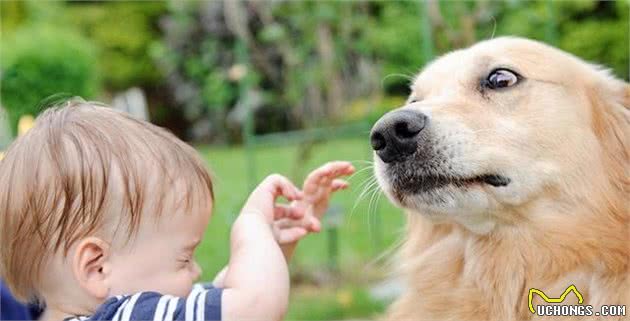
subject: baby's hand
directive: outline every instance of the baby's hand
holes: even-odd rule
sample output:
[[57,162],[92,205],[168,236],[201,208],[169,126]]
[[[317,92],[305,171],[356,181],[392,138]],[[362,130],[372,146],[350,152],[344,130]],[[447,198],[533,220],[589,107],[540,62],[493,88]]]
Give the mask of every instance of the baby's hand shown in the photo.
[[286,217],[293,217],[301,213],[297,210],[289,210],[284,205],[276,203],[276,199],[281,196],[291,201],[295,201],[302,198],[303,193],[296,188],[288,179],[280,175],[275,174],[267,177],[250,195],[240,214],[259,214],[264,218],[267,223],[271,224],[279,218]]
[[333,192],[347,188],[349,185],[346,181],[338,178],[339,177],[353,174],[355,169],[349,162],[341,161],[334,161],[325,164],[309,174],[304,183],[303,188],[304,197],[300,201],[296,201],[296,203],[307,207],[306,216],[312,215],[319,220],[323,217],[328,207],[330,198]]
[[320,227],[319,219],[305,217],[305,208],[301,206],[293,206],[277,204],[275,210],[275,220],[272,226],[274,236],[279,245],[284,245],[293,243],[304,237],[311,231],[319,231]]
[[310,232],[319,232],[321,229],[321,219],[325,213],[328,207],[330,198],[333,192],[343,189],[348,188],[348,183],[338,177],[352,174],[354,170],[353,166],[348,162],[337,161],[328,163],[310,173],[304,183],[303,193],[304,197],[300,201],[295,201],[289,206],[284,206],[281,208],[282,212],[277,214],[274,224],[274,233],[279,244],[284,245],[294,243],[304,237]]
[[332,193],[339,190],[347,188],[349,186],[347,182],[337,177],[353,174],[355,168],[348,162],[337,161],[328,163],[310,173],[304,183],[303,195],[302,199],[293,201],[289,206],[284,205],[275,207],[275,220],[273,224],[273,234],[280,246],[287,262],[291,260],[294,251],[298,241],[311,232],[319,232],[321,228],[320,220],[325,213]]

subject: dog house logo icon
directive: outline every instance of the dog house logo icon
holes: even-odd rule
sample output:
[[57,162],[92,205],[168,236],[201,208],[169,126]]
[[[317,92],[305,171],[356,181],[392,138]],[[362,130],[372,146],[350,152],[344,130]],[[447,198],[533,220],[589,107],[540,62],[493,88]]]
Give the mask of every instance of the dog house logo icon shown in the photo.
[[575,285],[570,285],[562,294],[559,298],[549,298],[545,293],[540,290],[535,288],[530,288],[528,296],[528,302],[530,311],[534,314],[536,313],[532,302],[534,293],[538,294],[545,302],[550,303],[562,303],[565,299],[569,292],[573,292],[578,299],[578,304],[583,304],[583,297],[581,293],[577,289]]

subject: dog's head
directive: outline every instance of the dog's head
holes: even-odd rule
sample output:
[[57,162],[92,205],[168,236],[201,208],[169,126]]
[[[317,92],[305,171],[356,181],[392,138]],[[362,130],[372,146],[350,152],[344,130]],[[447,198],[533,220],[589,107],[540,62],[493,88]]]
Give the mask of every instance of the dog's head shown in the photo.
[[451,52],[428,65],[413,81],[406,105],[383,116],[373,127],[370,138],[375,154],[375,172],[381,187],[394,203],[413,212],[418,212],[437,220],[457,221],[473,230],[483,233],[502,221],[515,221],[518,209],[535,201],[570,194],[576,197],[588,192],[589,187],[581,185],[614,180],[627,175],[627,147],[629,122],[628,111],[630,91],[627,84],[612,77],[608,73],[573,56],[538,42],[516,38],[499,38],[479,43],[468,49]]

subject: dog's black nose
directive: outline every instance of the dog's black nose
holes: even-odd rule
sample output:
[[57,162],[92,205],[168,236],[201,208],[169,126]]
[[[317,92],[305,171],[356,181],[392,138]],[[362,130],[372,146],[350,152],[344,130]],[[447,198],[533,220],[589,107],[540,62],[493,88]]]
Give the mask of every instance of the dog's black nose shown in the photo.
[[399,161],[412,154],[416,151],[420,132],[425,128],[427,121],[427,116],[419,112],[407,109],[400,109],[388,113],[379,119],[372,129],[370,138],[372,147],[383,161],[387,163],[395,161]]

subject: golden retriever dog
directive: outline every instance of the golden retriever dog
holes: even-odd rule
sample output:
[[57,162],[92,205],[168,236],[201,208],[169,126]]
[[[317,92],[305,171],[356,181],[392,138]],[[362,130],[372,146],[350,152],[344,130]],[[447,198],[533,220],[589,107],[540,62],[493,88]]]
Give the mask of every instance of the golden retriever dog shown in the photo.
[[[384,115],[373,127],[370,138],[375,154],[375,174],[381,187],[391,202],[405,210],[408,219],[407,236],[399,258],[406,289],[387,312],[387,320],[615,320],[630,318],[630,311],[624,311],[626,316],[597,316],[603,305],[630,305],[630,192],[630,86],[607,71],[562,51],[532,40],[506,37],[481,42],[469,48],[448,53],[427,66],[413,81],[406,105]],[[545,302],[539,292],[534,292],[532,306],[559,305],[555,303],[572,284],[584,300],[581,304],[575,291],[567,291],[563,303],[574,312],[532,311],[528,299],[530,289],[537,289],[553,300]]]

